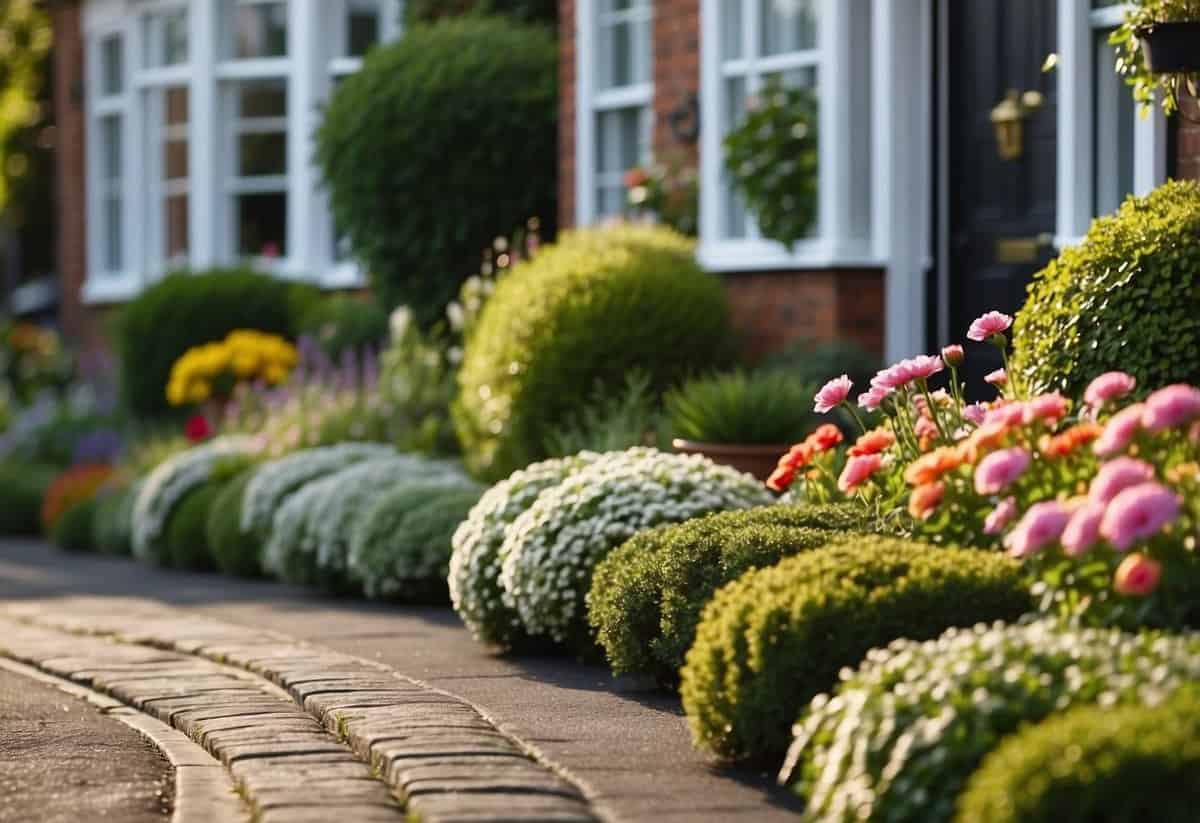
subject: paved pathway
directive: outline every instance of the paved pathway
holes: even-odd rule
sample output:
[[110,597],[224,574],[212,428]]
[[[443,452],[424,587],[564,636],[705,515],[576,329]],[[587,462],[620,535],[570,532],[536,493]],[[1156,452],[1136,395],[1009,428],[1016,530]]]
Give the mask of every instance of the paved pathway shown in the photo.
[[[169,607],[171,617],[215,619],[251,631],[279,632],[308,643],[321,653],[337,652],[380,665],[402,676],[394,682],[433,689],[460,699],[475,717],[491,722],[502,738],[518,743],[583,790],[596,814],[612,820],[726,820],[769,821],[794,819],[796,804],[771,784],[770,775],[721,771],[692,749],[676,698],[610,678],[604,669],[555,658],[504,658],[493,655],[473,641],[448,609],[402,609],[352,601],[335,600],[279,585],[164,571],[109,558],[61,555],[37,542],[0,542],[0,602],[44,615],[77,616],[97,624],[104,615],[119,623],[132,618],[149,627],[161,624],[148,616]],[[411,719],[391,718],[393,731],[411,728]]]

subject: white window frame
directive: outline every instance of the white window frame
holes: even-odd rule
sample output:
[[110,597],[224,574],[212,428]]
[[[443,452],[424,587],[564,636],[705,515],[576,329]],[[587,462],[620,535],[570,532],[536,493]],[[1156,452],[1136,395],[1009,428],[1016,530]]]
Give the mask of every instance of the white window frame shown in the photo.
[[[85,0],[81,14],[85,46],[86,181],[87,191],[87,275],[82,294],[85,303],[105,303],[129,299],[176,261],[164,261],[162,182],[153,180],[154,162],[147,162],[148,151],[160,151],[149,99],[156,89],[178,85],[188,89],[188,268],[195,270],[243,262],[232,247],[233,189],[284,187],[288,200],[286,256],[251,260],[258,267],[288,279],[305,277],[325,288],[344,288],[365,286],[364,269],[355,261],[336,261],[333,252],[332,218],[315,163],[314,134],[335,78],[359,70],[361,58],[346,58],[342,39],[327,36],[346,7],[341,0],[288,0],[288,56],[237,60],[228,59],[220,15],[221,0]],[[287,174],[274,177],[232,181],[227,173],[232,167],[227,89],[238,80],[283,79],[288,92],[288,118],[277,123],[287,134]],[[122,271],[105,272],[104,259],[102,162],[99,117],[121,116],[122,162]],[[188,62],[165,67],[147,67],[146,16],[185,7],[188,13]],[[122,37],[124,80],[122,94],[101,98],[100,43],[113,35]],[[395,40],[401,33],[403,0],[380,0],[380,43]]]
[[[1060,248],[1078,243],[1086,233],[1094,216],[1094,163],[1097,128],[1094,109],[1094,37],[1097,30],[1119,26],[1128,7],[1124,4],[1092,9],[1090,0],[1058,0],[1059,57],[1057,69],[1059,89],[1058,136],[1058,191],[1056,245]],[[1133,194],[1144,195],[1166,181],[1168,163],[1167,140],[1168,122],[1156,104],[1149,116],[1135,116],[1133,143]]]
[[[575,28],[576,34],[576,113],[575,220],[578,225],[589,225],[600,218],[596,194],[602,181],[597,166],[597,118],[602,113],[624,109],[640,108],[641,126],[651,132],[644,137],[645,149],[641,162],[647,163],[651,160],[654,128],[653,33],[650,38],[650,53],[645,55],[651,78],[644,82],[604,89],[598,89],[597,43],[600,24],[600,0],[576,2]],[[607,23],[624,22],[647,22],[653,27],[654,2],[649,0],[645,6],[609,13]],[[612,175],[623,174],[625,170],[607,173]]]
[[[856,49],[861,56],[863,44],[853,42],[853,16],[873,14],[870,0],[818,0],[818,45],[812,50],[754,59],[759,29],[758,2],[747,2],[743,12],[743,57],[737,61],[724,61],[721,53],[720,0],[701,0],[701,41],[700,262],[713,271],[735,271],[878,266],[882,263],[871,246],[870,202],[853,202],[861,187],[854,186],[855,172],[871,162],[870,156],[856,158],[851,139],[856,129],[871,129],[871,106],[852,105],[852,60]],[[724,165],[723,133],[720,126],[724,109],[725,77],[739,74],[748,78],[747,94],[758,92],[761,75],[804,66],[817,68],[819,194],[816,227],[813,237],[798,241],[790,252],[782,243],[764,239],[752,227],[745,238],[727,238],[723,231]]]

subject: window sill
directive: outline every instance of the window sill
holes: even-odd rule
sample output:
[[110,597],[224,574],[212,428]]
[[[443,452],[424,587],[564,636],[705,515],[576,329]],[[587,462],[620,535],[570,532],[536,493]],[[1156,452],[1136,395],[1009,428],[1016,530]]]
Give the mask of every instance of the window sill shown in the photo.
[[[162,279],[158,277],[147,280],[128,275],[104,275],[87,281],[81,291],[81,301],[86,306],[102,306],[126,302],[138,296],[145,286]],[[319,289],[330,291],[368,288],[368,283],[359,266],[352,264],[343,264],[326,271],[324,275],[312,280],[278,268],[271,270],[258,269],[263,273],[291,282],[301,283],[310,282]]]
[[780,243],[759,239],[700,242],[697,254],[700,265],[708,271],[726,273],[779,270],[803,270],[841,268],[879,268],[885,265],[884,261],[870,253],[869,244],[864,241],[833,243],[819,239],[801,241],[790,251]]
[[82,304],[98,306],[124,302],[133,298],[141,291],[142,283],[135,277],[128,275],[104,275],[94,278],[89,278],[85,283],[81,292]]

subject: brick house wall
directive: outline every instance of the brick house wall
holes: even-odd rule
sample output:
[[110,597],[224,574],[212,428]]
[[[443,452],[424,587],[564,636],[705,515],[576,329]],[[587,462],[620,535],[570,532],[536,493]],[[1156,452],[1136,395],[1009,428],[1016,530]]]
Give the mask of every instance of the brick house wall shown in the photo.
[[[1191,179],[1200,181],[1200,122],[1177,118],[1176,146],[1177,151],[1175,176],[1181,179]],[[1184,100],[1182,105],[1190,117],[1200,117],[1200,103],[1194,99]]]

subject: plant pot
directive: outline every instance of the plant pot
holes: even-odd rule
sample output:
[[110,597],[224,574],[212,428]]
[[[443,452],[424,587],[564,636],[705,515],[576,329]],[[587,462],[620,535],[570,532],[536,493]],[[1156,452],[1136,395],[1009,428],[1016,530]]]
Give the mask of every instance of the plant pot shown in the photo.
[[1143,56],[1149,70],[1154,73],[1186,73],[1200,71],[1200,21],[1157,23],[1138,30],[1137,36],[1141,43]]
[[788,451],[790,445],[728,444],[703,442],[674,438],[671,444],[677,454],[699,454],[707,457],[717,464],[728,466],[750,474],[761,480],[765,481],[776,468],[779,458]]

